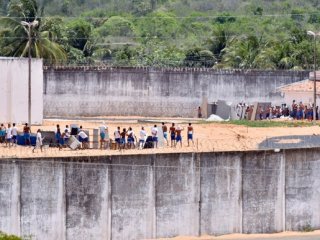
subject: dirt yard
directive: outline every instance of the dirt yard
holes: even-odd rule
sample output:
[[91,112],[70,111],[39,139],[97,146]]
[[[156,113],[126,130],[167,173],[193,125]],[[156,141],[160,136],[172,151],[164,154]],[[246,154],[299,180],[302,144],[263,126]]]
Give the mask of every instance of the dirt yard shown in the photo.
[[[187,134],[186,130],[189,119],[165,119],[168,127],[174,122],[184,128],[183,135],[183,144],[182,148],[179,146],[171,148],[169,141],[169,146],[165,145],[155,149],[148,149],[140,150],[136,149],[120,151],[118,150],[96,150],[92,149],[86,150],[78,150],[74,151],[67,148],[60,150],[57,148],[50,148],[46,149],[41,153],[39,149],[33,155],[31,147],[17,146],[6,148],[4,144],[0,144],[0,157],[5,158],[48,157],[52,156],[56,157],[69,156],[84,156],[89,155],[93,156],[102,155],[144,154],[180,152],[190,152],[227,151],[244,151],[260,149],[261,143],[268,141],[270,138],[282,136],[296,136],[298,139],[283,139],[282,142],[287,144],[299,142],[305,136],[320,136],[320,126],[294,127],[267,127],[263,128],[249,127],[229,124],[213,123],[194,123],[194,144],[191,143],[189,148],[187,145]],[[139,131],[143,125],[149,135],[152,127],[155,123],[160,127],[161,119],[156,119],[139,122],[135,119],[131,120],[128,118],[123,117],[119,120],[115,119],[104,122],[108,127],[111,139],[117,126],[124,128],[132,127],[138,139],[139,137]],[[102,123],[98,118],[85,121],[63,120],[45,120],[42,126],[32,126],[32,132],[36,132],[38,128],[48,131],[55,131],[55,124],[60,124],[61,130],[64,130],[65,125],[75,124],[82,125],[84,129],[89,130],[91,136],[94,128],[98,128]],[[18,130],[22,130],[21,124]]]
[[171,239],[166,238],[158,239],[159,240],[250,240],[303,240],[316,240],[320,239],[320,231],[316,230],[318,231],[308,232],[286,232],[271,234],[233,234],[215,237],[211,236],[193,237],[181,237],[169,238]]

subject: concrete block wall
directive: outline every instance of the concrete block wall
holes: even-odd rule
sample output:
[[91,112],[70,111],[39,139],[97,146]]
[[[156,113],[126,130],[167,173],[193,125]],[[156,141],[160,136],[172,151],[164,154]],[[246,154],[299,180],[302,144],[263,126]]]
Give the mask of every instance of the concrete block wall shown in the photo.
[[320,178],[318,173],[320,166],[320,149],[293,149],[277,153],[270,151],[211,153],[187,153],[122,156],[63,158],[59,159],[2,159],[0,163],[0,230],[17,235],[31,235],[35,239],[144,239],[173,237],[180,235],[218,235],[232,233],[270,233],[288,230],[301,230],[306,227],[320,229]]
[[280,93],[276,91],[277,87],[306,79],[309,73],[304,71],[299,72],[291,71],[258,71],[195,69],[182,69],[122,68],[101,68],[97,69],[89,68],[44,68],[44,117],[112,116],[118,115],[127,116],[150,116],[197,117],[197,109],[205,98],[210,102],[222,100],[236,104],[243,101],[247,103],[259,102],[271,102],[275,104],[282,104],[284,100]]

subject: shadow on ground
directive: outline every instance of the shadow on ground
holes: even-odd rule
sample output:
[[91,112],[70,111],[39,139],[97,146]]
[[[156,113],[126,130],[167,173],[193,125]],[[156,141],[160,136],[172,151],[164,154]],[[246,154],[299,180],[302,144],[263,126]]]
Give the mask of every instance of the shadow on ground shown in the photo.
[[320,135],[293,135],[289,136],[283,136],[266,138],[266,140],[265,140],[258,145],[258,149],[260,150],[277,149],[282,149],[303,148],[309,148],[320,147]]

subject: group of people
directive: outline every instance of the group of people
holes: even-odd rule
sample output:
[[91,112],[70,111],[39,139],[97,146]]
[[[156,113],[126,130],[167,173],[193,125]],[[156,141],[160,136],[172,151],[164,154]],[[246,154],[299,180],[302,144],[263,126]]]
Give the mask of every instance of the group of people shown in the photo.
[[[100,138],[100,149],[110,149],[112,144],[116,149],[129,149],[136,148],[143,149],[148,141],[152,143],[151,147],[157,148],[160,136],[167,146],[175,147],[179,144],[182,148],[182,142],[183,138],[182,135],[184,128],[179,125],[177,126],[173,122],[169,128],[166,123],[162,122],[161,128],[160,132],[157,125],[153,126],[149,134],[143,125],[136,136],[132,127],[122,129],[118,126],[111,137],[107,126],[103,125],[99,126]],[[61,130],[60,125],[58,124],[55,131],[55,144],[60,149],[70,143],[70,139],[73,134],[80,143],[83,149],[89,148],[89,133],[83,130],[82,126],[76,129],[76,132],[69,128],[69,124],[65,126],[64,130]],[[17,144],[18,136],[18,128],[14,122],[11,126],[10,122],[6,127],[3,123],[0,126],[0,143],[4,143],[5,145],[10,147]],[[31,129],[27,122],[23,128],[23,144],[31,147]],[[43,141],[42,133],[40,129],[38,129],[36,135],[36,140],[34,150],[38,148],[42,151]],[[194,136],[194,130],[192,125],[190,122],[187,127],[187,142],[189,147],[190,143],[194,144],[193,138]],[[160,134],[161,131],[162,137]]]
[[[5,145],[10,147],[14,145],[17,145],[18,129],[15,122],[11,126],[11,123],[8,123],[6,127],[3,123],[0,126],[0,143],[5,143]],[[31,145],[30,136],[30,128],[28,125],[28,123],[26,123],[23,129],[23,131],[25,139],[27,145]]]
[[62,132],[59,124],[56,125],[56,129],[55,136],[56,144],[59,148],[60,149],[68,144],[72,134],[77,136],[77,138],[81,144],[81,148],[85,149],[88,148],[89,148],[89,136],[83,129],[81,125],[79,129],[76,128],[76,132],[72,133],[70,127],[69,129],[69,125],[66,125],[64,130]]
[[[0,125],[0,143],[4,143],[6,147],[9,147],[14,146],[18,144],[18,129],[15,122],[11,125],[12,124],[8,122],[7,127],[3,124]],[[23,137],[24,145],[28,145],[31,146],[31,129],[28,124],[26,122],[23,128]],[[33,153],[36,148],[40,148],[42,152],[42,143],[43,139],[41,135],[41,131],[39,128],[37,131],[36,138],[36,142],[35,146],[32,151],[33,151]]]
[[[120,150],[126,148],[130,149],[135,148],[143,149],[146,143],[148,138],[148,134],[144,126],[142,126],[137,137],[135,133],[131,127],[122,129],[118,126],[113,133],[115,148]],[[184,131],[184,128],[180,126],[176,126],[173,122],[170,128],[163,122],[161,127],[163,136],[162,136],[168,147],[170,140],[171,147],[175,147],[179,143],[182,148],[182,131]],[[99,127],[100,131],[100,148],[109,148],[112,141],[107,127],[103,125]],[[152,147],[157,148],[159,140],[159,130],[157,125],[154,125],[151,129],[149,138],[152,143]],[[193,127],[191,123],[189,123],[187,129],[187,137],[188,147],[191,141],[194,145],[193,137],[194,131]]]
[[[260,105],[257,110],[258,118],[259,120],[268,119],[272,119],[284,117],[289,117],[293,119],[300,120],[309,120],[309,121],[313,120],[313,104],[303,104],[302,100],[298,103],[294,99],[290,107],[285,104],[283,104],[280,106],[268,106],[264,107]],[[246,110],[245,112],[244,119],[251,120],[252,115],[254,110],[254,105],[249,105],[251,106],[246,106]],[[318,106],[316,106],[316,117],[317,121],[319,119]]]

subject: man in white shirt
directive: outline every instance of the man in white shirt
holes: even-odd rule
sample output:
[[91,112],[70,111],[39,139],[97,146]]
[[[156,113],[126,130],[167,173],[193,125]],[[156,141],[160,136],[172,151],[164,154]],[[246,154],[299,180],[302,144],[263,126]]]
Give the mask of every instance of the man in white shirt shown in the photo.
[[38,148],[40,148],[42,153],[42,144],[43,145],[42,143],[43,139],[41,134],[41,130],[39,128],[37,131],[36,140],[36,144],[32,151],[34,154],[34,150]]
[[147,135],[146,130],[145,132],[144,127],[141,127],[140,133],[139,144],[139,149],[143,149]]
[[157,147],[158,141],[158,130],[157,125],[153,125],[155,126],[151,129],[152,138],[153,144],[154,142],[154,147],[158,148]]
[[128,148],[130,149],[135,147],[135,142],[137,142],[137,140],[134,132],[132,128],[130,126],[127,132],[127,134]]
[[12,131],[11,124],[8,124],[8,128],[6,130],[6,147],[8,143],[9,146],[10,147],[12,139]]
[[120,150],[120,137],[121,139],[120,130],[120,126],[118,126],[114,133],[115,142],[117,143],[117,146]]
[[78,134],[79,140],[82,144],[82,148],[84,149],[88,148],[88,137],[86,133],[81,129],[79,133]]
[[67,131],[70,135],[70,129],[68,125],[66,125],[64,132],[66,132]]
[[17,144],[17,140],[18,130],[15,123],[13,123],[12,132],[11,130],[12,136],[12,140],[13,144]]

